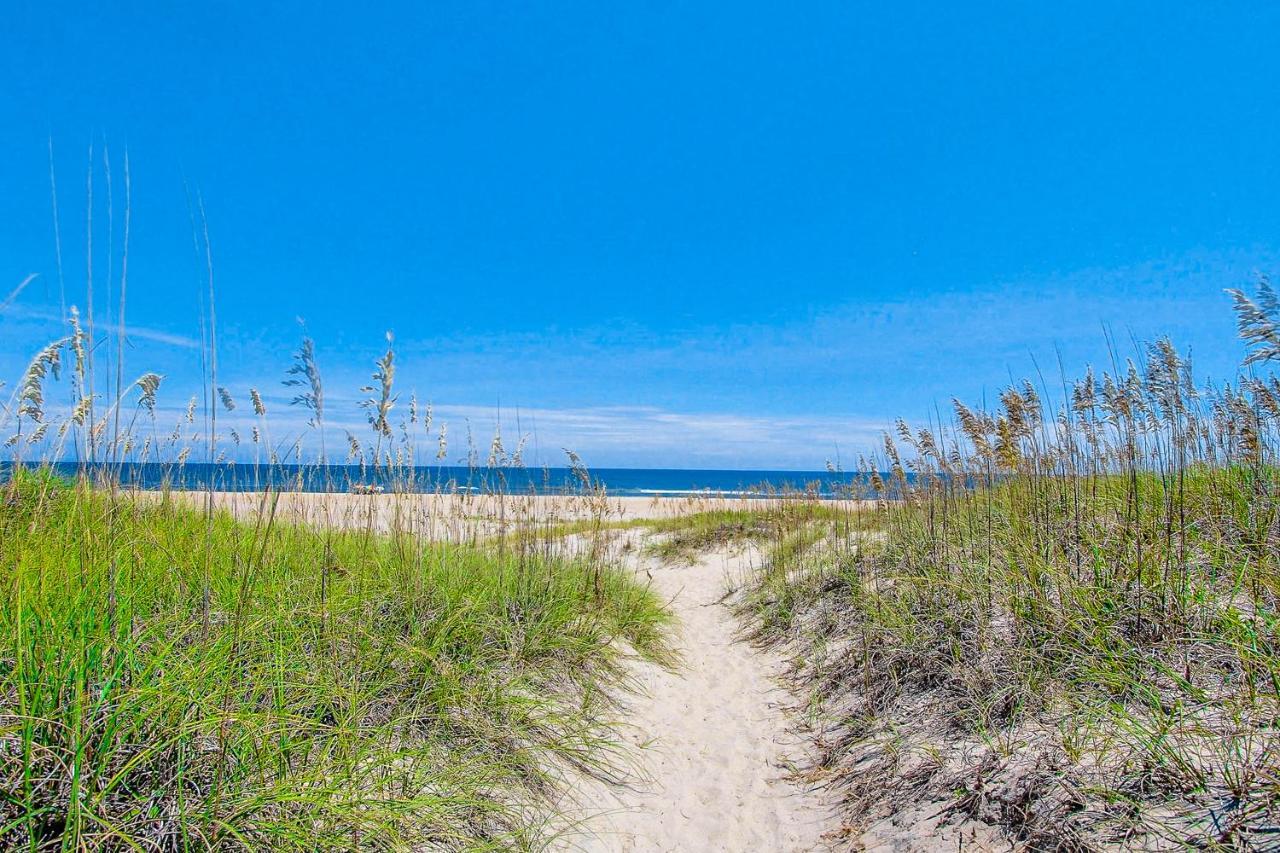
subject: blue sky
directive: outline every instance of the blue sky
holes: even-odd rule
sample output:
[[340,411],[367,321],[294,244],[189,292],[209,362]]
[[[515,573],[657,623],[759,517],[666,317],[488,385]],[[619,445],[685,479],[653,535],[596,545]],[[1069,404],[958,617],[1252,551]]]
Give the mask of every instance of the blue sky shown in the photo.
[[[114,162],[118,246],[122,155],[130,154],[133,203],[129,274],[130,373],[154,368],[167,376],[161,399],[180,409],[198,381],[199,278],[185,193],[199,191],[208,214],[215,264],[222,378],[236,394],[260,386],[284,419],[282,378],[303,317],[317,344],[333,407],[352,405],[389,328],[401,350],[400,387],[433,401],[456,435],[465,418],[486,435],[500,409],[508,436],[519,422],[549,462],[567,444],[597,465],[811,468],[866,447],[892,417],[926,418],[954,395],[977,402],[1013,377],[1107,361],[1104,327],[1122,342],[1169,332],[1210,376],[1227,377],[1240,356],[1223,287],[1248,285],[1257,271],[1276,271],[1280,12],[1254,4],[959,4],[553,3],[214,3],[173,11],[164,4],[69,4],[20,0],[6,5],[0,30],[0,301],[31,272],[40,276],[0,312],[0,375],[12,381],[40,343],[58,334],[59,293],[51,214],[48,141],[53,141],[68,301],[84,306],[86,156],[96,146],[95,222],[105,223],[104,146]],[[105,274],[106,233],[97,234],[95,268]]]

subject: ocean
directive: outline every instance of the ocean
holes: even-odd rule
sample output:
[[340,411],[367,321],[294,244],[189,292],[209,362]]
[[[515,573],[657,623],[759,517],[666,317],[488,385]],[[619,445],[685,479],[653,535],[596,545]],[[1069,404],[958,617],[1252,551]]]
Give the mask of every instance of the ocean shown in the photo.
[[[393,472],[343,465],[258,465],[242,463],[188,463],[181,465],[166,463],[125,463],[118,468],[122,485],[144,489],[173,488],[195,490],[213,487],[223,491],[257,491],[269,485],[277,488],[315,492],[348,491],[355,485],[377,485],[389,490],[428,492],[457,491],[556,494],[580,492],[584,485],[579,474],[567,467],[542,468],[427,466]],[[592,487],[602,487],[609,495],[678,497],[705,494],[729,497],[761,496],[788,491],[806,491],[824,498],[846,497],[856,488],[859,495],[866,492],[866,475],[852,472],[633,468],[599,468],[588,471]],[[59,463],[49,466],[60,476],[73,477],[80,468],[76,463]],[[0,482],[12,475],[12,463],[0,463]]]

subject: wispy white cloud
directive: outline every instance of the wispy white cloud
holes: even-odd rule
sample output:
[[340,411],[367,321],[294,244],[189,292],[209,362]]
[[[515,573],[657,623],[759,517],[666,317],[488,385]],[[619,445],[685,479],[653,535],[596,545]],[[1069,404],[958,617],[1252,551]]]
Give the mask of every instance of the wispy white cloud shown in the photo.
[[[828,460],[851,464],[858,453],[877,444],[888,423],[853,416],[771,418],[729,413],[678,412],[653,407],[497,408],[472,405],[435,405],[431,434],[412,428],[418,460],[434,462],[440,425],[447,425],[449,464],[466,461],[468,426],[480,461],[486,460],[492,438],[499,428],[508,454],[524,439],[524,462],[530,466],[564,465],[566,448],[580,454],[592,467],[659,467],[820,470]],[[305,454],[319,450],[319,434],[307,424],[309,411],[288,407],[273,407],[266,420],[266,435],[280,452],[300,442]],[[358,408],[330,400],[326,422],[326,442],[331,461],[340,461],[346,456],[346,432],[352,433],[368,448],[375,438]],[[218,410],[218,430],[224,450],[243,459],[253,454],[246,440],[258,421],[245,406],[232,411]],[[156,418],[163,433],[184,417],[186,405],[171,388],[170,404],[158,408]],[[391,420],[398,425],[407,417],[407,407],[402,399]],[[203,430],[204,419],[201,411],[187,434]],[[244,441],[238,451],[228,439],[234,429]]]
[[[734,413],[682,412],[644,406],[510,409],[502,411],[501,422],[509,447],[515,434],[526,435],[537,454],[555,462],[564,459],[560,448],[570,448],[595,465],[642,465],[656,467],[782,467],[812,470],[821,468],[827,459],[873,445],[887,424],[860,417],[796,417],[774,418]],[[454,423],[464,419],[490,432],[498,421],[496,410],[485,406],[438,406],[436,415]]]
[[[199,349],[200,343],[191,337],[151,328],[126,324],[124,328],[126,339],[138,339],[185,349]],[[63,318],[56,312],[16,305],[0,306],[0,316],[41,322],[53,325],[63,324]],[[122,329],[119,324],[100,321],[95,321],[95,331],[117,336]]]
[[[1200,372],[1219,378],[1238,364],[1239,352],[1224,286],[1248,286],[1256,269],[1274,267],[1273,256],[1262,250],[1185,256],[1119,268],[1086,270],[965,290],[902,295],[876,304],[857,300],[780,322],[700,327],[662,334],[629,325],[519,335],[459,333],[415,339],[410,328],[399,331],[396,415],[403,416],[410,391],[436,402],[436,419],[450,424],[450,462],[464,458],[466,422],[483,457],[499,417],[507,448],[527,433],[530,462],[560,464],[563,447],[573,448],[595,466],[709,467],[815,469],[839,453],[845,463],[878,445],[880,432],[898,414],[914,422],[948,410],[951,395],[977,403],[1011,378],[1035,377],[1038,367],[1056,377],[1058,354],[1072,376],[1090,362],[1105,367],[1109,359],[1104,328],[1110,327],[1124,355],[1131,335],[1147,339],[1166,332],[1194,355]],[[256,339],[257,330],[223,336],[219,378],[242,403],[237,412],[219,414],[220,425],[248,434],[247,389],[256,386],[267,399],[275,442],[314,441],[303,411],[287,405],[291,393],[279,384],[288,363],[290,344]],[[370,434],[357,402],[381,343],[381,331],[367,335],[368,347],[356,352],[350,343],[358,330],[341,342],[317,341],[327,397],[330,455],[342,454],[343,430]],[[200,360],[190,351],[145,363],[171,376],[162,395],[178,407],[200,389]],[[145,329],[157,341],[192,349],[196,341]]]
[[4,312],[17,299],[30,283],[39,276],[35,273],[31,273],[22,280],[12,292],[2,301],[0,301],[0,313]]
[[617,326],[521,335],[448,335],[416,341],[403,334],[403,377],[420,377],[444,399],[480,395],[575,405],[587,392],[596,404],[652,404],[676,410],[799,412],[927,415],[935,402],[946,403],[952,395],[975,400],[1013,375],[1034,377],[1039,369],[1056,375],[1059,354],[1068,373],[1109,362],[1109,333],[1123,356],[1132,350],[1131,336],[1145,341],[1166,333],[1180,346],[1191,350],[1203,370],[1217,377],[1234,369],[1240,355],[1225,287],[1249,286],[1257,270],[1276,266],[1274,253],[1260,249],[1196,253],[1113,268],[1092,268],[951,290],[907,292],[873,301],[852,294],[844,301],[778,321],[702,326],[663,333]]

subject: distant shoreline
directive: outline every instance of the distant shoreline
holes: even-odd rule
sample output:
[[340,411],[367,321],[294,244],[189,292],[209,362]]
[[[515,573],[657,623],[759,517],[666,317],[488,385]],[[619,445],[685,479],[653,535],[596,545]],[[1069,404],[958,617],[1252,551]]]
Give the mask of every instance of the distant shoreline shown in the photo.
[[[392,493],[437,494],[514,494],[568,497],[601,491],[612,497],[659,498],[770,499],[785,495],[797,495],[826,500],[842,500],[865,496],[867,475],[851,472],[630,468],[600,468],[596,469],[503,467],[423,466],[373,469],[356,465],[314,465],[251,463],[127,462],[118,469],[121,485],[146,490],[168,489],[194,491],[255,492],[269,486],[277,490],[313,493],[341,493],[371,486]],[[48,465],[57,475],[74,477],[84,469],[78,462],[62,462]],[[4,480],[13,463],[0,463],[0,480]],[[109,467],[98,463],[96,470]]]
[[[397,527],[416,527],[437,539],[442,528],[453,528],[455,533],[485,522],[522,520],[531,523],[569,522],[597,518],[606,523],[661,519],[703,512],[732,510],[751,511],[776,506],[778,498],[663,497],[505,494],[501,495],[417,493],[370,495],[294,491],[277,493],[276,514],[290,520],[320,525],[352,526],[370,524],[376,529],[391,529],[393,517]],[[263,509],[264,491],[213,492],[214,509],[227,511],[240,520],[252,518]],[[209,492],[189,490],[172,490],[167,493],[192,504],[201,502]],[[823,502],[851,511],[873,505],[876,501],[844,500]],[[152,499],[166,493],[156,490],[134,492]]]

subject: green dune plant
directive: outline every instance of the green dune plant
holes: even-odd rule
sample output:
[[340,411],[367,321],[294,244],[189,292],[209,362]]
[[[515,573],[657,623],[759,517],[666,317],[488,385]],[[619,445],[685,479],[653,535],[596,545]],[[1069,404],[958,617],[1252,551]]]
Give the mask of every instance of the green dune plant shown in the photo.
[[1056,399],[1043,383],[1020,382],[1004,390],[994,411],[954,402],[954,420],[913,428],[902,421],[877,456],[861,461],[867,505],[842,520],[800,520],[766,539],[761,570],[748,579],[741,603],[755,641],[786,647],[820,730],[819,777],[841,790],[859,832],[892,815],[989,823],[1037,849],[1087,849],[1105,845],[1265,848],[1277,830],[1280,789],[1280,467],[1280,380],[1265,370],[1280,354],[1280,304],[1265,280],[1257,299],[1231,292],[1249,355],[1237,380],[1215,388],[1195,383],[1190,362],[1166,339],[1060,388]]
[[[463,519],[448,508],[472,499],[446,485],[420,489],[407,424],[398,443],[391,428],[393,352],[378,360],[376,393],[366,408],[376,439],[360,466],[392,485],[388,500],[301,494],[299,480],[230,498],[210,478],[203,496],[171,488],[145,494],[123,487],[115,473],[129,462],[164,461],[178,482],[193,448],[220,462],[222,441],[197,434],[194,399],[168,439],[159,440],[154,423],[161,375],[146,372],[89,419],[87,370],[76,333],[41,350],[20,380],[7,420],[15,430],[0,497],[0,718],[0,845],[13,849],[495,849],[540,847],[555,832],[553,801],[566,773],[613,773],[626,758],[611,727],[611,691],[624,685],[623,657],[632,653],[669,663],[662,604],[627,573],[566,545],[534,536],[506,536],[505,516],[529,512],[519,495],[487,494],[486,517]],[[300,350],[301,401],[321,424],[323,392],[311,345]],[[68,351],[74,352],[71,389],[78,397],[58,422],[50,416],[46,398]],[[103,463],[53,468],[68,439],[74,448],[97,444]],[[267,433],[265,403],[251,390],[255,444]],[[247,463],[265,481],[282,457],[272,449],[266,462]],[[109,445],[98,444],[108,422],[131,408]],[[219,385],[210,403],[234,411],[233,392]],[[475,531],[491,526],[501,533],[496,541]],[[44,441],[51,424],[60,439]]]
[[190,849],[467,848],[534,846],[557,766],[596,770],[616,761],[604,689],[620,680],[618,642],[661,659],[663,615],[656,601],[625,574],[565,556],[548,559],[431,542],[406,531],[322,530],[286,521],[275,512],[278,495],[262,493],[251,523],[218,513],[211,519],[173,497],[121,500],[85,482],[67,484],[34,472],[9,482],[0,514],[0,574],[7,589],[0,611],[0,786],[0,838],[8,848]]

